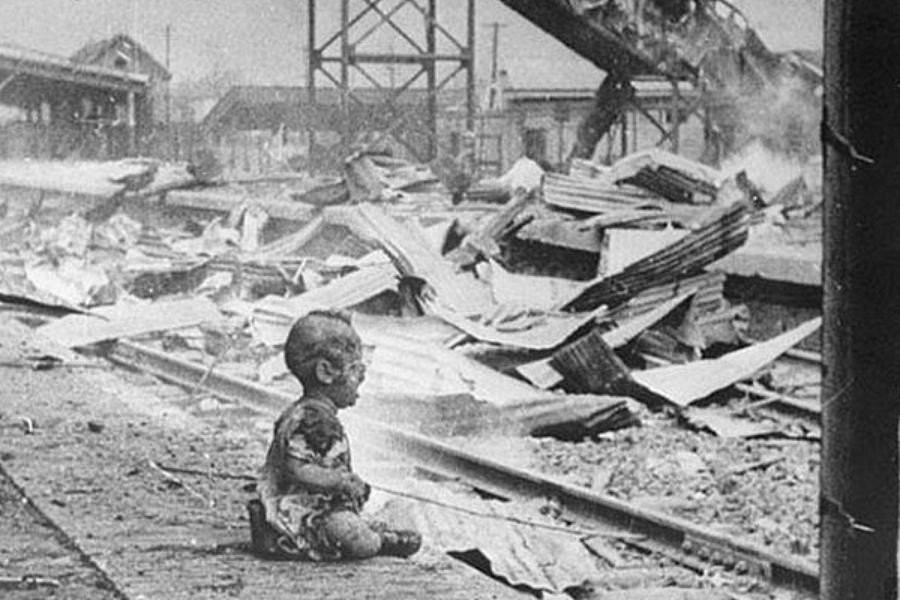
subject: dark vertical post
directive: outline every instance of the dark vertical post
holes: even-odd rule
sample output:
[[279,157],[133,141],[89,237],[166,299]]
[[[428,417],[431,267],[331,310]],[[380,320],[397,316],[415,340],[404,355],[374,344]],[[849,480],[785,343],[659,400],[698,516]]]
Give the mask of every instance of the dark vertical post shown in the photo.
[[680,128],[681,120],[680,118],[681,104],[680,92],[677,80],[670,80],[672,88],[671,128],[671,133],[670,137],[672,145],[672,151],[678,154],[680,147]]
[[169,73],[170,77],[166,82],[166,100],[165,112],[167,129],[171,128],[171,69],[170,63],[171,53],[171,25],[167,23],[165,30],[165,68]]
[[475,100],[475,0],[469,0],[467,10],[467,47],[466,51],[468,55],[466,69],[466,129],[470,132],[474,132]]
[[165,30],[165,67],[169,77],[165,82],[165,121],[166,125],[165,130],[165,143],[166,147],[165,151],[169,160],[178,160],[177,153],[174,140],[175,140],[171,119],[171,25],[167,24]]
[[308,153],[307,162],[311,169],[314,162],[314,154],[316,150],[315,115],[317,111],[316,102],[316,71],[318,67],[318,50],[316,44],[316,0],[308,0],[307,5],[307,103],[305,118],[307,122]]
[[136,92],[132,91],[128,91],[126,95],[126,119],[127,141],[127,147],[126,152],[128,156],[134,156],[137,152],[137,138],[136,134],[137,122]]
[[427,155],[429,161],[435,159],[437,154],[438,129],[437,124],[437,74],[435,57],[437,53],[436,36],[436,0],[428,0],[425,21],[426,50],[429,55],[425,62],[427,85],[427,116],[428,142]]
[[340,99],[342,122],[342,143],[344,156],[349,155],[351,142],[352,128],[350,121],[350,88],[349,71],[351,56],[351,49],[349,39],[349,0],[341,0],[341,23],[340,40],[341,46],[340,79],[341,84]]
[[497,82],[498,70],[499,34],[501,24],[496,21],[491,23],[492,31],[491,78],[491,84]]
[[825,109],[823,126],[825,211],[824,216],[824,337],[823,436],[820,490],[821,548],[821,598],[828,600],[896,598],[898,523],[898,406],[900,402],[900,161],[900,15],[896,0],[826,0],[825,7]]

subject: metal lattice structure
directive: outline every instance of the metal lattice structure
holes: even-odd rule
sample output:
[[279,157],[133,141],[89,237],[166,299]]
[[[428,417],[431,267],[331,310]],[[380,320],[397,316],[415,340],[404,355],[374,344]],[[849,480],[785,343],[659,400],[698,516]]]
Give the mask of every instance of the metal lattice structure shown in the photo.
[[[692,114],[703,120],[708,139],[717,147],[734,148],[738,105],[749,96],[763,97],[786,75],[804,79],[810,98],[821,76],[809,77],[768,49],[731,0],[643,0],[639,2],[582,0],[500,0],[506,5],[611,76],[598,89],[594,112],[579,132],[579,140],[572,155],[587,158],[603,136],[617,122],[625,108],[632,107],[648,119],[660,133],[659,145],[668,143],[676,153],[679,148],[679,126]],[[645,76],[663,77],[671,83],[671,124],[655,119],[644,103],[626,93],[629,82]],[[698,94],[693,98],[684,97],[679,88],[681,82],[691,85]]]
[[[319,161],[338,159],[317,145],[317,133],[327,128],[340,134],[339,148],[331,147],[345,155],[361,144],[371,146],[389,140],[397,141],[414,159],[425,162],[436,158],[438,151],[438,113],[442,108],[442,98],[453,92],[460,97],[467,130],[473,129],[475,107],[474,36],[475,0],[453,0],[453,8],[465,7],[465,15],[454,14],[454,23],[438,19],[438,0],[307,0],[308,30],[308,102],[312,110],[309,122],[310,158],[319,155]],[[321,101],[333,85],[338,94],[338,110]],[[461,77],[465,78],[464,87],[452,87]],[[338,9],[337,27],[333,26]]]

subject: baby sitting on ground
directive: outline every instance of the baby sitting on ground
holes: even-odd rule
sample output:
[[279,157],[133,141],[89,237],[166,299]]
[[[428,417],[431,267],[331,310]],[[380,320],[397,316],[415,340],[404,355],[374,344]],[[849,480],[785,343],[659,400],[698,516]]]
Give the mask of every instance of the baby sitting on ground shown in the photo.
[[255,551],[264,555],[313,561],[369,558],[379,554],[406,557],[418,551],[422,538],[414,531],[394,530],[364,518],[360,512],[370,493],[370,486],[352,471],[348,440],[337,414],[338,410],[355,405],[365,372],[361,341],[345,313],[333,311],[314,311],[293,324],[285,345],[285,361],[289,371],[302,383],[304,395],[285,410],[275,423],[273,436],[258,484],[259,500],[250,505],[252,543]]

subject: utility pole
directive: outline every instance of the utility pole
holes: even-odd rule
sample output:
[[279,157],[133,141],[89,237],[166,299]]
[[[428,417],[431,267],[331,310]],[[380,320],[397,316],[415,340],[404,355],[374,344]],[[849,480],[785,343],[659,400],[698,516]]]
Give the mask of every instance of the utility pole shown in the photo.
[[900,11],[895,0],[825,0],[825,110],[822,129],[824,157],[824,374],[822,404],[823,435],[820,484],[820,597],[824,600],[877,600],[897,598],[898,515],[898,410],[900,403],[900,86]]
[[485,24],[492,29],[491,66],[491,74],[487,105],[487,109],[494,109],[502,105],[501,97],[505,90],[501,90],[498,80],[499,74],[498,66],[499,56],[499,33],[501,28],[506,27],[506,24],[496,21]]
[[492,29],[492,48],[491,71],[491,83],[493,84],[497,81],[498,73],[499,39],[499,35],[500,29],[506,27],[507,25],[498,21],[494,21],[486,24]]
[[166,82],[166,103],[165,110],[167,131],[171,129],[171,62],[170,64],[171,54],[171,24],[167,24],[165,30],[165,68],[169,73],[170,77]]

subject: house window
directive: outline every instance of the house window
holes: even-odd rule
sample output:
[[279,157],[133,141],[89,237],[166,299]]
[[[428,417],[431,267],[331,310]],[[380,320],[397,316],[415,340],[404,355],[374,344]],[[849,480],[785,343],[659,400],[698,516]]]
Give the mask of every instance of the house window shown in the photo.
[[523,143],[525,156],[537,162],[546,161],[547,147],[547,134],[545,129],[541,128],[526,128],[523,133]]

